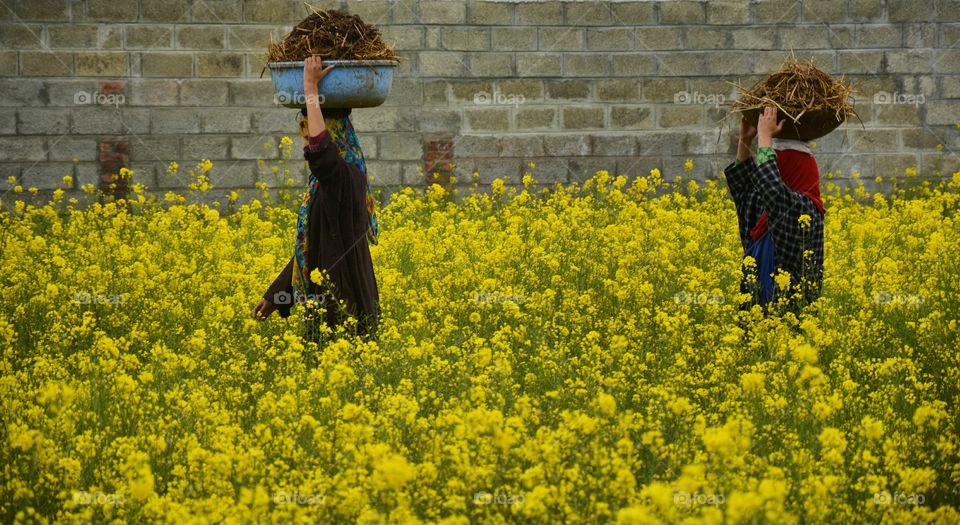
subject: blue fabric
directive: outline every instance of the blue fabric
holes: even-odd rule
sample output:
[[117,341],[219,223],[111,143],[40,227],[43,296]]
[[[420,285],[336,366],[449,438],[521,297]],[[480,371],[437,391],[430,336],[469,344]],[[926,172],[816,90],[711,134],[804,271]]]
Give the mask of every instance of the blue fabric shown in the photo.
[[[774,283],[772,275],[776,270],[775,257],[775,246],[770,230],[767,230],[759,239],[751,239],[745,249],[744,255],[752,257],[756,262],[755,269],[759,295],[758,302],[762,307],[773,301],[774,291]],[[748,270],[744,268],[745,278]]]

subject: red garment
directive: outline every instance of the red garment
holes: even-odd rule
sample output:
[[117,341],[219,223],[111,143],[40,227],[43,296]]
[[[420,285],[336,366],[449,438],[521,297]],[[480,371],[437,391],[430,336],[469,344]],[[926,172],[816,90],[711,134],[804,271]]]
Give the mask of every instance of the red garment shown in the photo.
[[318,152],[323,139],[328,133],[328,129],[324,129],[319,135],[315,136],[310,136],[307,146],[307,151],[314,152]]
[[[825,213],[825,208],[820,194],[819,171],[815,158],[811,155],[801,151],[784,149],[776,151],[776,162],[782,180],[792,190],[804,194],[810,199],[821,214]],[[764,211],[757,223],[750,231],[751,238],[758,239],[767,231],[768,223],[768,213]]]

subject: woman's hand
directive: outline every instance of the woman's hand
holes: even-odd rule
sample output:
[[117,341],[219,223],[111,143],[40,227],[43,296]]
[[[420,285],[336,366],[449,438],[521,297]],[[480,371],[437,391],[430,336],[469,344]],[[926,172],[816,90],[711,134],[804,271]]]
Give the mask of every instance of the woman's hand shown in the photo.
[[304,86],[305,90],[308,94],[317,92],[319,83],[326,74],[335,67],[331,65],[324,68],[322,64],[322,59],[318,56],[312,56],[304,60]]
[[760,116],[757,128],[758,142],[758,147],[772,147],[772,138],[780,133],[784,124],[784,120],[777,122],[777,110],[773,107],[765,107]]
[[747,160],[751,155],[751,146],[753,141],[757,134],[757,130],[753,125],[749,123],[745,117],[741,117],[737,155],[737,159],[741,161]]
[[264,320],[272,314],[276,310],[276,306],[265,298],[262,298],[255,306],[252,313],[254,319],[260,321]]

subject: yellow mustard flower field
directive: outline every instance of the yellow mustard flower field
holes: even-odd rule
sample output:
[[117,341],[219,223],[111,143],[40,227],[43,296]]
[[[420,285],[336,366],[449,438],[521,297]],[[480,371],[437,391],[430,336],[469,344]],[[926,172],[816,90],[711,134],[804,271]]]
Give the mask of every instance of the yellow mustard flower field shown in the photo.
[[[960,175],[898,191],[885,179],[886,196],[826,184],[826,273],[822,298],[799,317],[738,311],[741,257],[735,211],[723,182],[697,182],[654,172],[631,181],[602,171],[583,185],[543,188],[533,183],[536,170],[518,187],[496,181],[488,191],[456,196],[440,186],[399,192],[380,212],[381,244],[372,247],[383,311],[378,338],[366,342],[330,331],[319,346],[301,339],[300,308],[289,319],[252,320],[250,310],[291,255],[296,214],[273,197],[206,205],[189,193],[149,199],[135,190],[128,201],[80,207],[57,191],[46,205],[6,204],[0,212],[0,339],[2,343],[0,513],[5,523],[587,523],[668,524],[959,523],[960,519],[960,361],[957,323],[960,318]],[[210,190],[201,172],[193,193]]]

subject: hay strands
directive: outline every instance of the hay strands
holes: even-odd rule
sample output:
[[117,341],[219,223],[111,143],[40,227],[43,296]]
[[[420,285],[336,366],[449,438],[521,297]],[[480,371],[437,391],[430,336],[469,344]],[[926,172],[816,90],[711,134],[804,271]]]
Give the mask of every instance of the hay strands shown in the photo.
[[792,51],[777,70],[747,89],[738,83],[731,83],[739,94],[738,99],[733,103],[729,112],[720,120],[721,130],[724,123],[731,115],[753,113],[765,107],[775,106],[781,115],[787,116],[793,126],[801,126],[801,120],[813,119],[814,126],[824,125],[824,111],[833,111],[835,122],[843,121],[845,128],[849,125],[849,116],[855,116],[865,130],[862,120],[854,108],[856,87],[846,82],[843,77],[835,79],[818,68],[812,61],[804,62],[798,61]]
[[315,8],[304,2],[309,14],[281,39],[276,41],[271,34],[266,57],[266,62],[301,61],[311,56],[317,55],[326,60],[400,60],[393,47],[385,43],[379,30],[374,26],[366,24],[359,16],[336,10],[324,10]]

